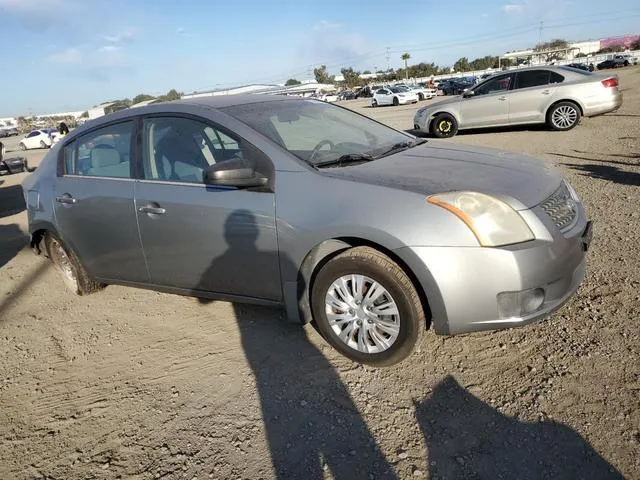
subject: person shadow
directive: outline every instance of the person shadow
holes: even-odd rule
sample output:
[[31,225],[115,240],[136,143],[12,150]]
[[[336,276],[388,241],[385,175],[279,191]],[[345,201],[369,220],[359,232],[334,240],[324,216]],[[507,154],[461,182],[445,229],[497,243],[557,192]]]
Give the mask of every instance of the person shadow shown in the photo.
[[[302,325],[297,325],[278,319],[280,311],[274,308],[234,303],[234,309],[244,353],[255,378],[274,473],[277,479],[323,479],[329,471],[335,480],[382,479],[394,479],[398,477],[378,446],[343,382],[334,368],[317,347],[310,342]],[[273,265],[273,256],[278,257],[282,271],[292,262],[281,252],[258,251],[256,244],[259,234],[255,218],[250,211],[236,210],[225,220],[225,238],[229,247],[222,256],[213,260],[203,275],[198,289],[202,290],[211,283],[208,278],[241,268],[249,268],[238,259],[250,257],[256,265]],[[199,298],[200,304],[209,304],[215,300]]]
[[623,479],[622,475],[591,447],[589,443],[569,427],[554,421],[528,423],[503,415],[468,392],[452,376],[448,376],[439,383],[428,398],[415,404],[416,417],[427,445],[429,479],[515,479],[522,480],[553,479],[568,479],[593,480]]

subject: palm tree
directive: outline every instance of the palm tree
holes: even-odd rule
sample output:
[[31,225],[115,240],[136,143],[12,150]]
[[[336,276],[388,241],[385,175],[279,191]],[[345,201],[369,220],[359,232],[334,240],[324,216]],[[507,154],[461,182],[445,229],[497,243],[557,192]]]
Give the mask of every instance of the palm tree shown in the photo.
[[408,61],[411,57],[409,53],[408,52],[404,52],[406,53],[402,54],[401,58],[405,63],[405,78],[408,79]]

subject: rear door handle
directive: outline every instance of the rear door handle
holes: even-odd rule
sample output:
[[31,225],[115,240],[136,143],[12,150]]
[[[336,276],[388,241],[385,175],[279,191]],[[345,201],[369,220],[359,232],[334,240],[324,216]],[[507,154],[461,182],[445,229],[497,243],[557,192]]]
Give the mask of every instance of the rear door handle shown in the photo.
[[138,211],[142,213],[161,215],[165,213],[166,213],[166,209],[160,207],[150,206],[144,206],[138,208]]
[[64,194],[55,198],[56,202],[63,204],[75,204],[77,200],[69,194],[67,193]]
[[501,96],[503,97],[499,97],[498,100],[503,101],[504,101],[508,98],[505,96]]
[[541,93],[545,95],[549,95],[551,93],[550,90],[545,90],[541,92]]

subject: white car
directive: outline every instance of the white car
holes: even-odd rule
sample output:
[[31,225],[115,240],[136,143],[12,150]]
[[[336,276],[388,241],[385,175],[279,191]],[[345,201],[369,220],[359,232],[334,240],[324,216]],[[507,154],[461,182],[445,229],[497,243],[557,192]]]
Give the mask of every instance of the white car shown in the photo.
[[320,94],[318,98],[323,101],[332,103],[337,101],[338,97],[336,93],[333,92],[329,93]]
[[383,88],[376,91],[372,99],[371,107],[375,107],[385,105],[397,105],[413,103],[418,103],[418,95],[405,87],[399,87],[395,87]]
[[50,148],[53,142],[53,138],[58,134],[54,131],[56,130],[43,129],[41,130],[35,130],[26,135],[20,142],[18,146],[22,150],[34,149],[41,148]]
[[428,88],[430,87],[423,85],[419,84],[414,86],[408,87],[418,95],[418,99],[421,101],[426,99],[430,99],[434,98],[437,94],[437,89],[433,88]]

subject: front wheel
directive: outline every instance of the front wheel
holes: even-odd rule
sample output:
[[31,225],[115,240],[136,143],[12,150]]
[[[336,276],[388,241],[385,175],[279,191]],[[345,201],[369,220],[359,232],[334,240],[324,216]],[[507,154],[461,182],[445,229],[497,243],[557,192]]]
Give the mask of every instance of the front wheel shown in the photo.
[[431,130],[433,135],[439,138],[448,138],[452,137],[457,133],[458,129],[458,125],[456,119],[450,114],[446,113],[442,113],[437,115],[432,122]]
[[311,301],[314,320],[320,333],[334,348],[347,357],[359,363],[380,367],[394,365],[410,355],[426,326],[424,309],[414,285],[404,271],[387,256],[370,247],[354,247],[332,258],[319,272],[313,284]]
[[393,100],[393,104],[394,106],[398,106],[399,104],[399,99],[396,97],[394,97]]
[[378,104],[377,100],[373,99],[375,100],[372,100],[372,107],[375,108],[379,105]]
[[552,107],[548,113],[547,118],[547,122],[550,128],[559,131],[566,131],[575,127],[579,122],[581,117],[581,113],[577,105],[571,102],[560,102]]
[[19,145],[19,149],[23,151],[27,150],[26,149],[26,145],[25,144],[21,142]]
[[64,284],[74,293],[78,295],[86,295],[104,288],[104,285],[97,282],[90,277],[88,273],[80,263],[74,252],[64,247],[59,239],[53,235],[47,234],[44,241],[47,254],[56,269],[61,274]]
[[419,92],[418,97],[419,101],[421,101],[425,100],[425,98],[424,94],[420,93]]
[[40,143],[40,148],[43,149],[47,148],[47,146],[45,142],[41,140]]

